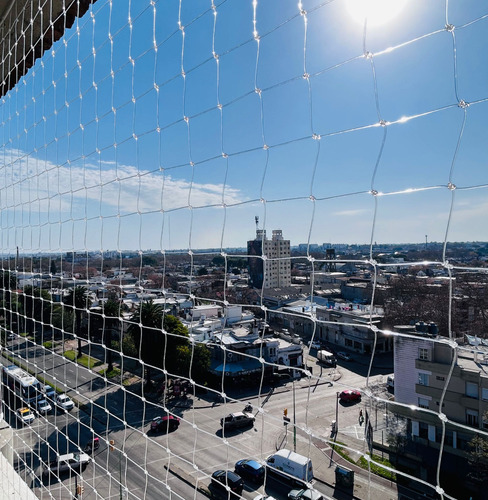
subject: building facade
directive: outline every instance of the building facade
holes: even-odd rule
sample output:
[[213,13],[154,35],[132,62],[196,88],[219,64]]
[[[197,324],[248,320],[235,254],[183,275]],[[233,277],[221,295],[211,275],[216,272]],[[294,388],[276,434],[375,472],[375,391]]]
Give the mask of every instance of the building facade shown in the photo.
[[488,427],[488,350],[484,353],[482,349],[456,348],[451,341],[425,330],[421,331],[413,326],[394,328],[407,336],[396,336],[394,343],[395,402],[400,404],[390,408],[391,412],[406,420],[406,447],[399,462],[427,480],[436,479],[438,456],[441,449],[443,453],[441,477],[443,484],[452,495],[459,495],[458,486],[462,484],[467,498],[479,494],[483,482],[473,480],[469,464],[469,457],[472,450],[471,441],[476,435],[484,437]]
[[291,259],[290,240],[284,240],[281,230],[273,230],[271,239],[267,238],[265,230],[258,229],[254,240],[248,241],[247,245],[248,263],[251,285],[256,288],[279,288],[291,285]]

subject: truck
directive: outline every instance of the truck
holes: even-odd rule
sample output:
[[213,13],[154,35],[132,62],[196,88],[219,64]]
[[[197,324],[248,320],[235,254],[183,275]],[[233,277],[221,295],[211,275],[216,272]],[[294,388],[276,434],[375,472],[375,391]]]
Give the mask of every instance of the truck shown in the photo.
[[326,365],[334,367],[336,367],[337,362],[335,357],[334,354],[325,350],[319,350],[317,353],[317,359],[322,362]]
[[312,481],[313,477],[313,468],[311,459],[290,450],[285,449],[281,449],[266,459],[265,466],[269,474],[277,476],[294,485],[303,486]]

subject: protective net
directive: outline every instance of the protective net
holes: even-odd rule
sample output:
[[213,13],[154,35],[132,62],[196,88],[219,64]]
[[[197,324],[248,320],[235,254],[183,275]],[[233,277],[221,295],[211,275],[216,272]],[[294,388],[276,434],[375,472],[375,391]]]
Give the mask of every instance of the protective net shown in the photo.
[[[488,473],[487,282],[487,93],[488,5],[481,1],[446,2],[174,0],[25,1],[1,2],[0,198],[2,427],[0,431],[0,488],[8,497],[128,499],[230,497],[273,498],[483,498]],[[316,493],[289,491],[311,486]]]

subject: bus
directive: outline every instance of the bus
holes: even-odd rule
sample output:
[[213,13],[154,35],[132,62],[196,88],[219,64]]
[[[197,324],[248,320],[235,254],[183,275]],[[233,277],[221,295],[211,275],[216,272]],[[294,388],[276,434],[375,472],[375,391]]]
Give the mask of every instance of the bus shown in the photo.
[[[3,368],[3,380],[5,385],[10,391],[21,399],[24,403],[29,404],[35,402],[41,394],[40,392],[41,388],[40,382],[34,377],[16,365],[10,365]],[[4,398],[6,395],[4,390],[4,392]]]

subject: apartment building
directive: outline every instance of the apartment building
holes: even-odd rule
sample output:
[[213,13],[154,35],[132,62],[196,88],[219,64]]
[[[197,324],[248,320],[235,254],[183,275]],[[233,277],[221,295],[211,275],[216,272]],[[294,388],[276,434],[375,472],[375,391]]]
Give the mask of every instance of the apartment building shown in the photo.
[[250,280],[253,287],[258,288],[279,288],[291,285],[291,260],[290,241],[283,238],[282,230],[273,230],[271,239],[267,238],[265,230],[256,229],[256,238],[247,242],[247,249]]
[[465,481],[470,472],[467,458],[471,452],[470,441],[482,430],[487,431],[488,425],[488,348],[482,346],[454,345],[452,340],[438,336],[432,325],[394,327],[396,331],[407,335],[395,337],[394,344],[395,402],[403,405],[392,405],[388,410],[406,420],[407,444],[400,461],[410,468],[417,467],[417,472],[428,480],[435,478],[439,454],[442,446],[442,474],[444,483],[454,490],[461,477],[472,492],[477,490],[476,482]]

